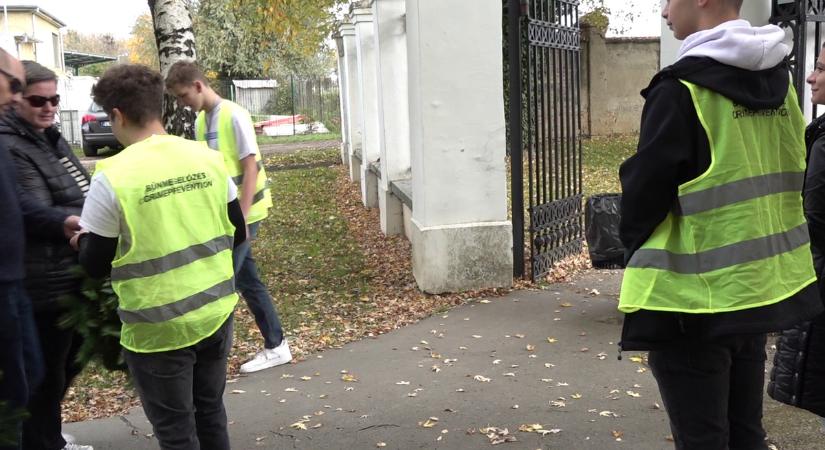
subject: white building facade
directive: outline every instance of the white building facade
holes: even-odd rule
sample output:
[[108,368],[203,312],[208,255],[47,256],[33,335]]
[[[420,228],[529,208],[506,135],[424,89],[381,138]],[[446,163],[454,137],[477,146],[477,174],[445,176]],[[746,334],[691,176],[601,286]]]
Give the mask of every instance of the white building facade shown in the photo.
[[471,0],[367,0],[354,2],[337,38],[342,81],[341,104],[344,111],[342,158],[350,167],[351,179],[360,184],[364,206],[380,208],[381,228],[388,235],[404,233],[412,243],[413,271],[420,290],[431,293],[510,286],[513,278],[512,225],[508,217],[506,178],[506,154],[502,54],[502,11],[500,3]]

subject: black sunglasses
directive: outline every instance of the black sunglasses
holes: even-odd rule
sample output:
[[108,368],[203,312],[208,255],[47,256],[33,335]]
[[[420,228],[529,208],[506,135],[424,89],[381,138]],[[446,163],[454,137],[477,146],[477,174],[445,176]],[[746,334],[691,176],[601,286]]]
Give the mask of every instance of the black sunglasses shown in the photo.
[[9,87],[12,94],[18,94],[23,92],[23,86],[21,81],[15,77],[4,70],[0,69],[0,73],[2,73],[7,79],[9,83]]
[[51,97],[47,97],[36,95],[31,95],[22,97],[27,100],[29,104],[33,107],[42,107],[48,102],[55,107],[59,105],[60,99],[60,95],[56,95]]

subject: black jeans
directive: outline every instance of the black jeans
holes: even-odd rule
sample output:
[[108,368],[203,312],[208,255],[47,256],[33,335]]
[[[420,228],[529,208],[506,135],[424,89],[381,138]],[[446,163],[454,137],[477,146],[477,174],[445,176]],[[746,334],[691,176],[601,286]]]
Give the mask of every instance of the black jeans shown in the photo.
[[[21,282],[0,283],[0,350],[0,401],[4,406],[4,413],[23,410],[27,404],[31,390],[39,384],[42,377],[42,358],[32,315],[30,301]],[[0,450],[19,449],[21,443],[20,423],[8,424],[13,428],[8,435],[0,436]]]
[[225,386],[227,359],[232,343],[232,315],[213,335],[198,343],[182,349],[153,353],[137,353],[126,350],[125,358],[145,411],[162,450],[226,450],[230,448],[227,426],[227,418],[222,398]]
[[23,423],[23,449],[28,450],[58,450],[63,448],[66,443],[62,436],[61,402],[73,379],[81,372],[82,368],[75,360],[83,338],[72,330],[63,329],[57,325],[62,312],[37,312],[34,317],[41,346],[45,368],[43,381],[30,397],[28,409],[31,416]]
[[697,343],[686,347],[649,352],[649,362],[667,410],[675,443],[676,450],[766,450],[765,432],[762,426],[766,334],[732,336],[718,339],[708,343]]

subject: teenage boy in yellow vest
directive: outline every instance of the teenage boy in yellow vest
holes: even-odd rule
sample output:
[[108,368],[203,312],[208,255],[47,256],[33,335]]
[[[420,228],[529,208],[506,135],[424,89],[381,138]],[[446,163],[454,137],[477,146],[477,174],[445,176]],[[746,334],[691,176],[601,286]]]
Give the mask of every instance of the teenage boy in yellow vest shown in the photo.
[[248,225],[249,235],[248,243],[237,248],[234,254],[237,287],[247,304],[264,339],[264,349],[240,367],[242,373],[254,372],[290,362],[292,358],[273,300],[259,276],[250,246],[257,234],[260,223],[265,218],[272,203],[268,184],[250,115],[244,108],[219,96],[209,85],[201,70],[192,61],[179,61],[170,68],[166,80],[166,87],[181,103],[197,112],[196,129],[196,139],[207,143],[209,147],[220,152],[238,188],[241,207]]
[[683,41],[677,62],[659,72],[642,94],[646,98],[637,153],[622,164],[620,174],[623,192],[620,235],[628,251],[619,307],[626,314],[620,347],[624,350],[649,350],[649,362],[667,409],[677,449],[767,449],[762,421],[766,333],[787,328],[822,311],[815,282],[807,227],[803,213],[801,191],[805,167],[804,123],[785,60],[791,49],[784,43],[785,33],[776,26],[753,27],[738,16],[743,0],[669,0],[662,13],[676,38]]
[[232,340],[232,314],[237,301],[231,255],[233,246],[245,240],[245,229],[235,188],[220,157],[201,144],[166,134],[162,124],[163,80],[161,74],[139,65],[120,65],[109,69],[93,88],[93,99],[110,115],[114,135],[126,148],[119,154],[98,163],[81,217],[81,226],[87,231],[73,239],[73,245],[80,247],[80,262],[90,275],[99,277],[110,273],[113,287],[119,298],[118,313],[122,322],[121,340],[129,370],[157,439],[162,449],[229,449],[226,414],[222,399],[225,385],[226,363]]

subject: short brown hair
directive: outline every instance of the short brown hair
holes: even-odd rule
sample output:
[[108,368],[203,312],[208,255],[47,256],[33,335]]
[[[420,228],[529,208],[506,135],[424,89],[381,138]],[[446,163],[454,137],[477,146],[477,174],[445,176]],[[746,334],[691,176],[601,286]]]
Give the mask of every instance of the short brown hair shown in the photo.
[[162,117],[163,99],[163,79],[160,73],[143,65],[135,64],[123,64],[114,66],[108,69],[92,89],[93,100],[106,111],[110,116],[114,108],[118,109],[131,121],[142,127],[155,118],[159,121]]
[[195,81],[199,81],[208,86],[208,82],[202,71],[194,61],[185,60],[181,60],[174,63],[169,69],[165,83],[168,90],[178,86],[188,86],[194,83]]
[[30,85],[41,82],[52,81],[57,81],[57,75],[51,70],[34,61],[24,60],[22,63],[24,68],[26,85]]

